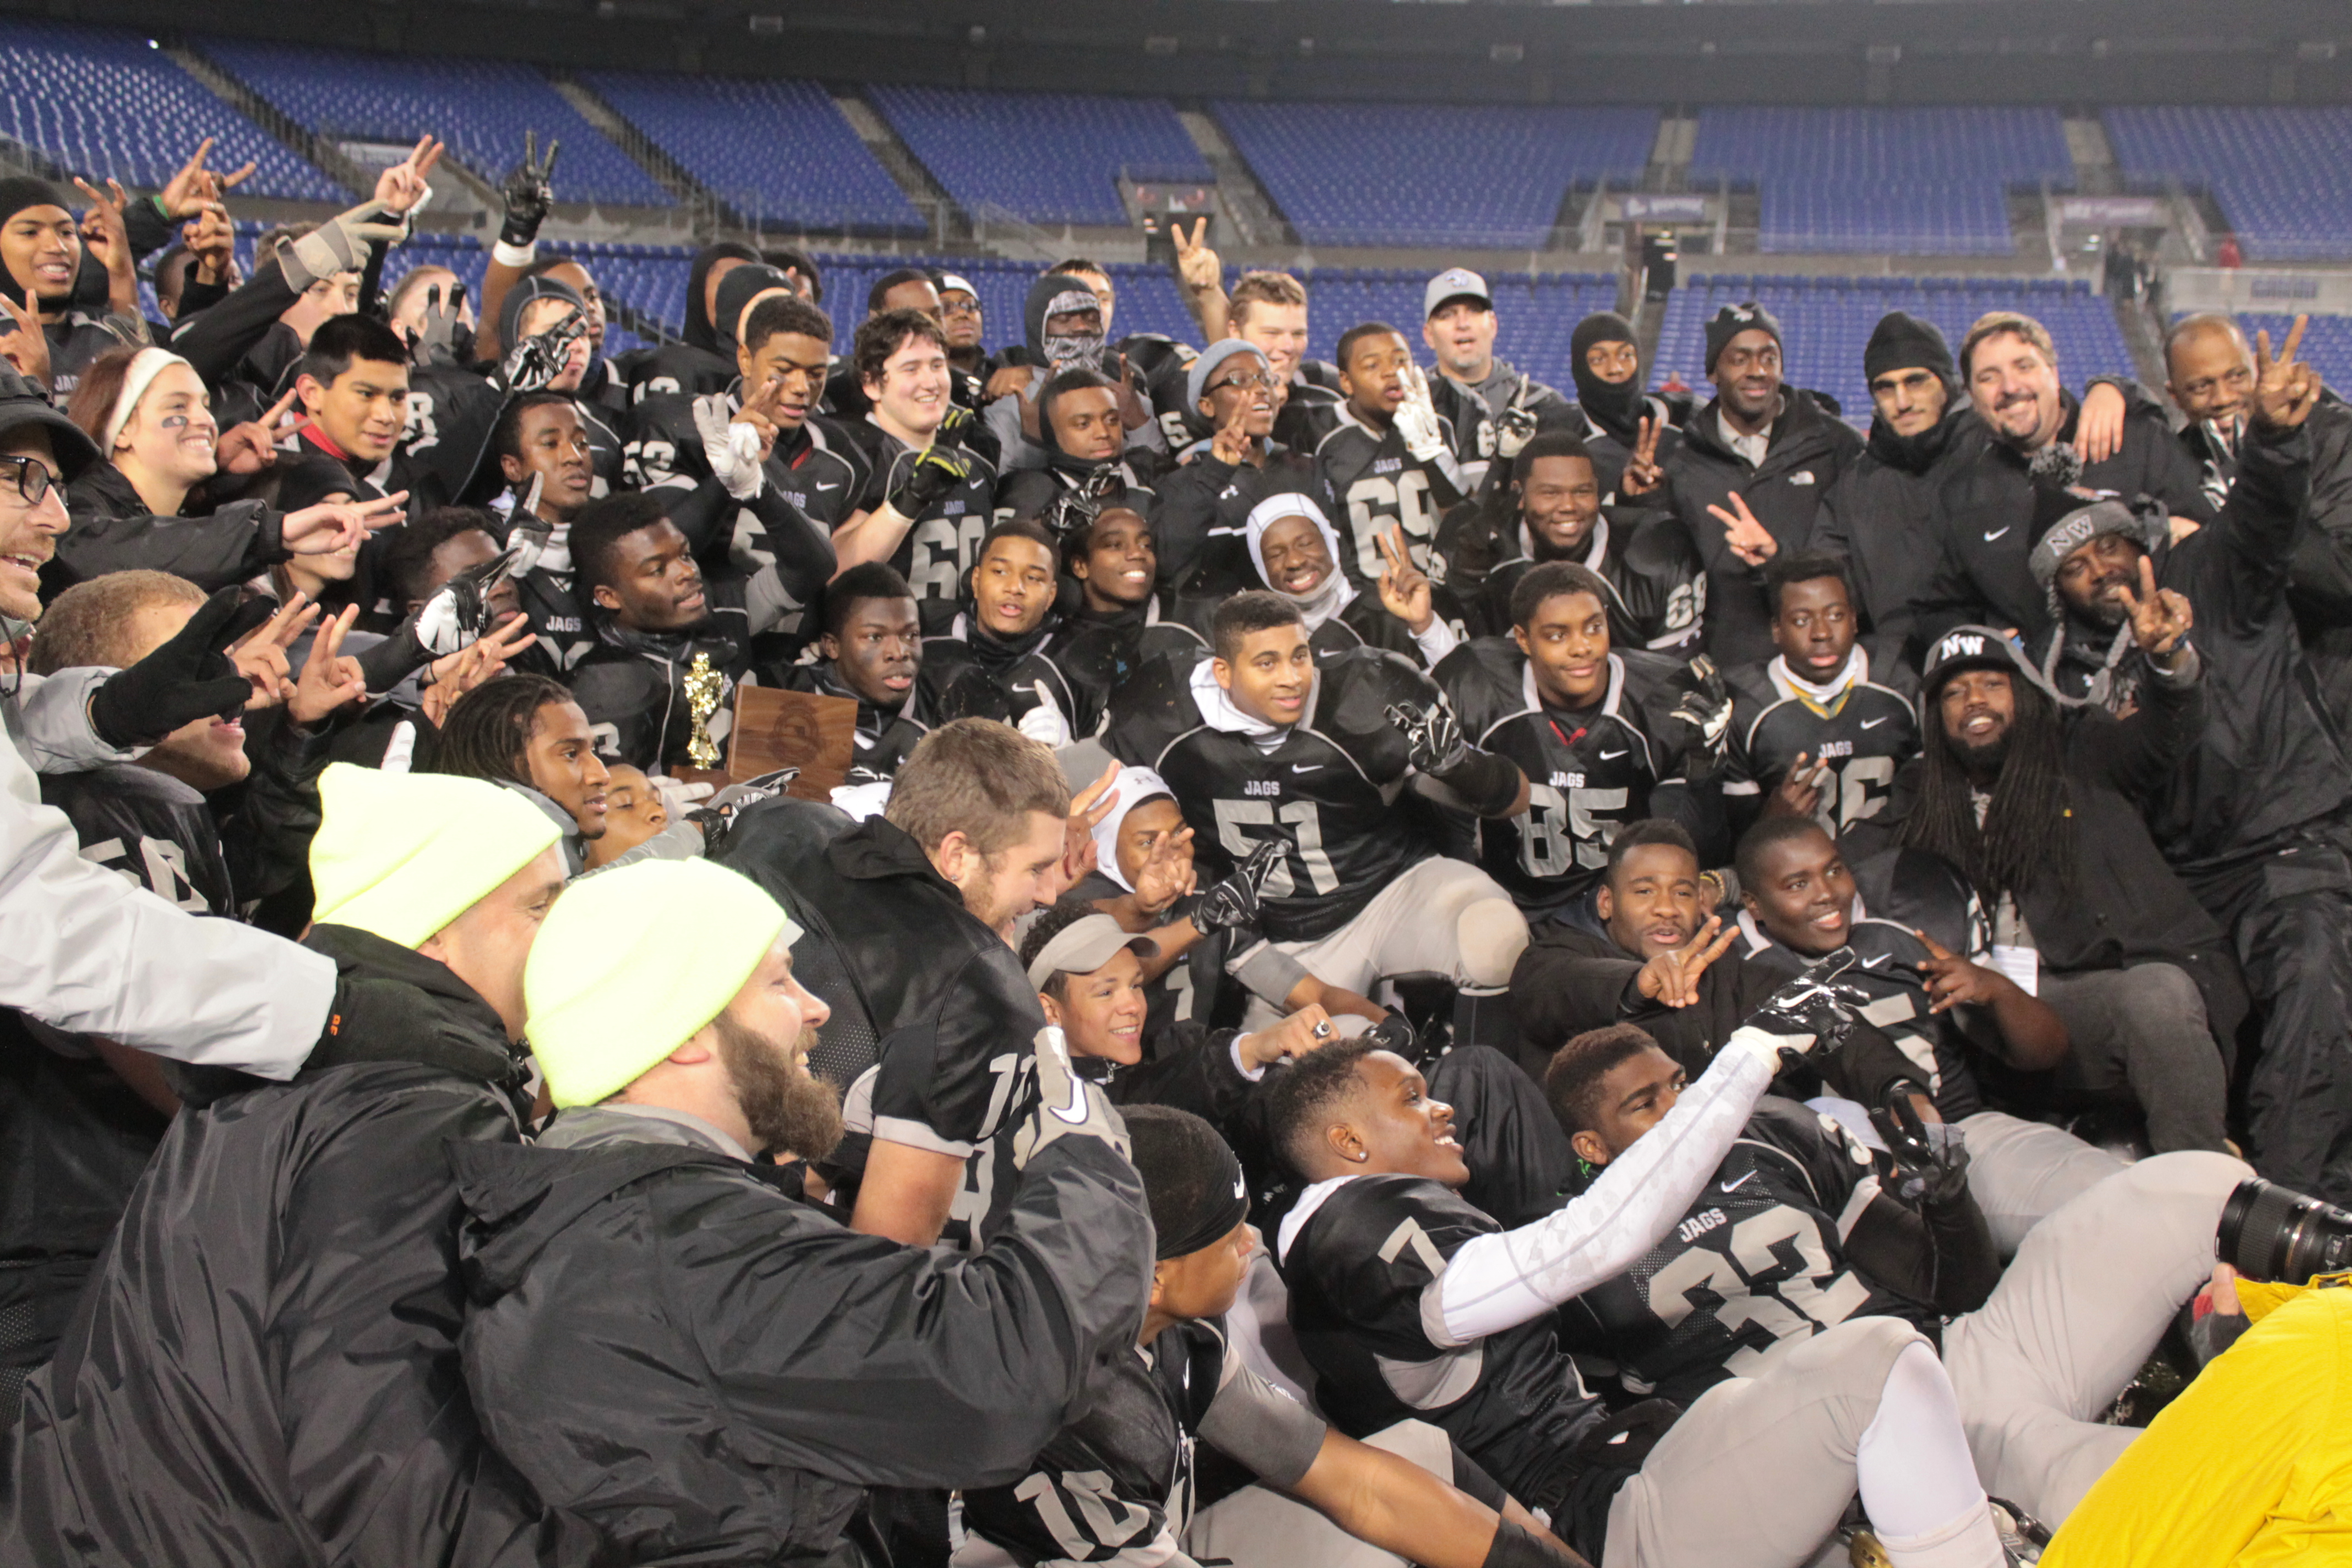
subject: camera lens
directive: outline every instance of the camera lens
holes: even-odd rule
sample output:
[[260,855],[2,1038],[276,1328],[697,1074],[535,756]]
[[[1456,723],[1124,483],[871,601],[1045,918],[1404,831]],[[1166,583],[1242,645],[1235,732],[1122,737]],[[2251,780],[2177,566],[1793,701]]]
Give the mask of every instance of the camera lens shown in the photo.
[[2336,1272],[2352,1266],[2352,1213],[2256,1177],[2239,1184],[2225,1205],[2217,1232],[2217,1256],[2251,1279],[2302,1284],[2317,1274]]

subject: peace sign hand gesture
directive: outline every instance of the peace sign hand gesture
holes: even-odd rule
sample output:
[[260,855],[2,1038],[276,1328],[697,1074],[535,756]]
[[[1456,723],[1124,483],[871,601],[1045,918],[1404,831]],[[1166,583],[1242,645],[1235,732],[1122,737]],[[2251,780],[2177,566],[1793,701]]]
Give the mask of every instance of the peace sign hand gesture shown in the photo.
[[1195,220],[1189,237],[1181,222],[1171,223],[1170,232],[1175,247],[1177,270],[1180,280],[1190,292],[1201,294],[1218,289],[1222,282],[1222,262],[1218,253],[1205,244],[1203,237],[1208,218],[1204,216]]
[[2014,984],[2007,976],[1951,952],[1923,930],[1915,930],[1915,935],[1927,949],[1929,956],[1918,965],[1931,1000],[1930,1015],[1942,1014],[1959,1005],[1989,1005],[2004,991]]
[[2256,348],[2257,380],[2252,398],[2252,424],[2265,433],[2283,434],[2302,426],[2316,402],[2322,386],[2320,376],[2309,366],[2295,359],[2309,317],[2297,316],[2276,361],[2273,359],[2268,331],[2258,331]]
[[1621,496],[1631,497],[1652,493],[1663,483],[1663,470],[1655,459],[1662,423],[1651,416],[1644,416],[1639,422],[1636,442],[1617,487]]
[[2126,586],[2119,591],[2132,622],[2135,642],[2143,654],[2168,669],[2172,668],[2185,635],[2193,627],[2194,616],[2190,602],[2178,591],[2158,588],[2153,560],[2144,555],[2139,562],[2140,591],[2136,595]]
[[1378,592],[1383,606],[1418,636],[1427,631],[1434,619],[1432,584],[1427,575],[1412,563],[1401,524],[1374,537],[1384,565],[1378,582]]
[[1687,947],[1663,952],[1644,963],[1635,978],[1640,995],[1672,1008],[1686,1008],[1699,1001],[1697,984],[1706,969],[1723,955],[1738,934],[1738,927],[1723,923],[1719,915],[1710,915]]
[[1735,556],[1750,566],[1759,567],[1778,554],[1778,542],[1757,519],[1741,495],[1735,491],[1727,493],[1731,510],[1711,504],[1707,508],[1708,513],[1725,526],[1727,546]]

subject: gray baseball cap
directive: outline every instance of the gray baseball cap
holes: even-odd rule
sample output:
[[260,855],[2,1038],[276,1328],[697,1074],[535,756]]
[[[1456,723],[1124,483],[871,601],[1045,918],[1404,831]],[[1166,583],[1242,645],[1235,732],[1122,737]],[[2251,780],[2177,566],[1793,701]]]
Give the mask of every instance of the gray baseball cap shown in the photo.
[[1055,973],[1089,973],[1106,964],[1122,947],[1147,958],[1156,954],[1156,944],[1148,937],[1131,936],[1108,915],[1097,912],[1074,921],[1048,941],[1026,969],[1031,984],[1042,988]]
[[1429,280],[1424,292],[1424,320],[1433,315],[1445,303],[1457,299],[1474,299],[1490,310],[1493,307],[1493,300],[1487,285],[1481,276],[1465,268],[1452,267]]

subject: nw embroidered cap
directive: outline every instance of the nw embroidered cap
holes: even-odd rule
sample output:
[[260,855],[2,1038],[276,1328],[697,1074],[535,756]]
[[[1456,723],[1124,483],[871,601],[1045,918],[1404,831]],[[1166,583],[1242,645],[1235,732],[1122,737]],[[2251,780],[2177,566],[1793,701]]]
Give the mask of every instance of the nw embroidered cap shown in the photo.
[[1768,332],[1778,345],[1782,342],[1781,330],[1777,319],[1753,300],[1723,306],[1707,323],[1705,330],[1706,358],[1705,372],[1711,379],[1720,354],[1732,339],[1746,331],[1759,330]]
[[1491,310],[1493,300],[1486,281],[1478,274],[1463,268],[1453,268],[1443,271],[1429,281],[1424,290],[1424,321],[1445,304],[1458,299],[1471,299]]

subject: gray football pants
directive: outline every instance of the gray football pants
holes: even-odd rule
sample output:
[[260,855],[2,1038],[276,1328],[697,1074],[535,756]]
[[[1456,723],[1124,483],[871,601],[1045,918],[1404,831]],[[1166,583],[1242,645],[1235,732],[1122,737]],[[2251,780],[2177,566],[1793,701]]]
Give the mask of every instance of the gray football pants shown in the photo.
[[2230,1194],[2252,1170],[2228,1155],[2188,1150],[2145,1159],[2088,1189],[2033,1227],[1984,1307],[1947,1325],[1942,1355],[1956,1393],[1979,1477],[1990,1494],[2011,1500],[2054,1528],[2137,1434],[2133,1428],[2100,1425],[2097,1420],[2137,1373],[2179,1308],[2211,1276],[2219,1216]]

